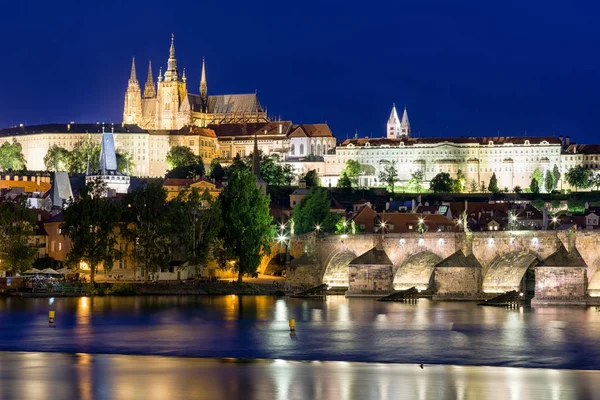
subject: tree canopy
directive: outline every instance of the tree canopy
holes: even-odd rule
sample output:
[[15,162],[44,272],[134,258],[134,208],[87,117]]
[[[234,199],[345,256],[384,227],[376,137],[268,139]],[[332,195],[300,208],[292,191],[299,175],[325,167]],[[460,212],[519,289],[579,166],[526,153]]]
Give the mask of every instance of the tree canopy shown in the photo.
[[451,192],[452,187],[453,183],[453,180],[448,173],[442,172],[433,177],[430,183],[430,188],[433,192],[438,193],[446,193]]
[[321,231],[328,232],[334,232],[336,223],[339,217],[330,212],[330,201],[327,190],[323,188],[314,187],[302,198],[301,202],[294,207],[293,212],[293,219],[295,222],[295,229],[298,234],[314,231],[318,225]]
[[37,249],[29,245],[28,240],[33,236],[35,223],[36,219],[33,211],[28,209],[25,202],[22,201],[17,203],[12,203],[6,202],[0,204],[0,255],[2,262],[0,265],[0,269],[13,272],[22,272],[30,268],[37,255]]
[[111,270],[115,260],[121,255],[116,246],[118,242],[115,230],[119,221],[121,207],[113,200],[102,195],[106,192],[106,185],[100,181],[94,181],[87,184],[81,191],[79,197],[71,198],[68,202],[68,207],[63,211],[64,221],[60,226],[64,236],[68,236],[71,241],[72,245],[67,258],[68,262],[76,266],[83,260],[89,267],[91,272],[90,276],[92,283],[101,264],[106,272]]
[[316,170],[312,169],[307,172],[303,177],[307,187],[310,188],[320,186],[321,183],[320,178]]
[[408,184],[410,190],[413,190],[420,194],[421,191],[423,186],[422,185],[424,178],[424,173],[422,169],[418,169],[418,170],[412,173],[409,181]]
[[395,184],[398,180],[398,172],[396,166],[396,162],[392,161],[391,163],[386,163],[382,169],[379,174],[379,181],[385,184],[389,190],[389,191],[393,193]]
[[0,147],[0,168],[4,171],[10,170],[17,171],[26,169],[26,164],[24,156],[22,152],[22,147],[20,143],[15,140],[11,142],[4,142]]
[[546,170],[546,175],[544,179],[544,188],[549,194],[556,187],[553,172],[550,170]]
[[226,171],[219,162],[215,159],[214,158],[211,162],[210,167],[210,173],[209,177],[214,180],[220,182],[223,180],[226,174]]
[[174,146],[169,151],[166,156],[167,163],[170,168],[166,175],[166,178],[190,178],[204,176],[205,174],[205,169],[202,158],[200,156],[196,156],[188,146]]
[[270,201],[268,196],[263,195],[256,185],[256,179],[252,172],[246,168],[234,169],[226,187],[219,195],[223,224],[220,234],[222,244],[220,262],[223,267],[231,267],[238,272],[238,282],[242,282],[243,276],[247,274],[257,277],[257,269],[260,264],[262,254],[269,254],[274,232],[269,205]]
[[488,189],[491,193],[495,194],[500,192],[499,186],[498,184],[498,180],[496,176],[495,172],[494,172],[490,179],[488,187]]
[[565,176],[566,181],[577,191],[581,189],[589,188],[591,184],[590,181],[591,175],[591,171],[587,168],[582,165],[578,165],[569,169],[566,173]]
[[341,177],[345,174],[351,183],[351,187],[357,188],[359,184],[359,176],[361,172],[361,165],[358,161],[354,160],[346,160],[346,166],[342,172]]
[[535,194],[537,194],[540,192],[540,188],[538,180],[534,178],[532,178],[530,185],[530,191]]
[[263,156],[260,165],[260,171],[261,177],[268,185],[277,186],[290,186],[294,178],[294,174],[292,168],[289,164],[282,164],[280,161],[279,156],[275,154],[272,154],[267,156]]

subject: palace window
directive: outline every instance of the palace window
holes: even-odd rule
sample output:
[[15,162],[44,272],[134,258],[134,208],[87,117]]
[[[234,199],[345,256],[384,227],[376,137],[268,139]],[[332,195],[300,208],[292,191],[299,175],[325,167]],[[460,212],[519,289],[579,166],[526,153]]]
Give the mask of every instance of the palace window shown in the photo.
[[295,146],[293,143],[291,146],[291,155],[295,155]]
[[299,155],[303,155],[304,153],[304,144],[300,144],[300,150]]

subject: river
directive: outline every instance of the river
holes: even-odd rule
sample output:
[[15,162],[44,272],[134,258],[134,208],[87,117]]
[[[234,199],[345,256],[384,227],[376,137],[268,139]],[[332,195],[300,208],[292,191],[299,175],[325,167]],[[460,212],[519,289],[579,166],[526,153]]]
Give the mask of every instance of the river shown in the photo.
[[[181,392],[181,398],[239,398],[243,392],[251,398],[397,398],[399,392],[411,398],[594,398],[593,393],[600,393],[600,364],[600,315],[595,308],[571,308],[549,307],[509,309],[479,306],[470,302],[434,302],[422,299],[415,303],[383,303],[370,299],[349,299],[334,295],[324,300],[287,299],[267,296],[150,296],[38,299],[0,298],[0,398],[25,398],[23,382],[31,381],[33,375],[40,386],[30,398],[45,398],[38,394],[61,390],[65,393],[47,398],[104,398],[161,398],[161,391]],[[290,318],[296,319],[296,334],[291,336],[287,325]],[[55,324],[49,327],[47,312],[51,309],[56,311]]]

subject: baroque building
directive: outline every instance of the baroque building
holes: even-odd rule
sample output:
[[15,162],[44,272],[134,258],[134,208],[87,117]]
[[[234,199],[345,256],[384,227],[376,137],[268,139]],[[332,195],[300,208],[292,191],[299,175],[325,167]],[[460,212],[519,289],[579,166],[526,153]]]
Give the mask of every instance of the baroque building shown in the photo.
[[147,78],[142,95],[136,72],[135,58],[132,62],[131,72],[125,95],[123,118],[124,124],[134,124],[143,129],[152,130],[178,130],[188,125],[203,127],[213,125],[239,123],[264,123],[269,122],[266,112],[260,103],[256,94],[208,95],[208,88],[206,76],[206,66],[203,60],[199,90],[199,94],[188,93],[186,71],[181,74],[178,69],[175,51],[174,37],[172,36],[166,70],[164,74],[160,68],[156,85],[153,80],[151,61],[149,65]]

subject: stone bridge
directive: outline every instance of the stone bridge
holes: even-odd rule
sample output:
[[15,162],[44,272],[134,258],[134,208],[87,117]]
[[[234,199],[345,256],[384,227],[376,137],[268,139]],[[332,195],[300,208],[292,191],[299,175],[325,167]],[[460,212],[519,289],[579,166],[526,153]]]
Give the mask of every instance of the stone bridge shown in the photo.
[[431,291],[437,298],[483,298],[490,293],[499,293],[511,290],[535,293],[534,301],[541,303],[566,300],[584,301],[585,296],[600,296],[600,273],[596,273],[600,264],[600,231],[513,231],[456,233],[452,232],[395,234],[319,235],[314,234],[292,238],[289,251],[294,258],[287,273],[287,279],[293,285],[316,285],[324,282],[331,286],[348,287],[348,294],[364,294],[404,289],[414,286],[418,289]]

